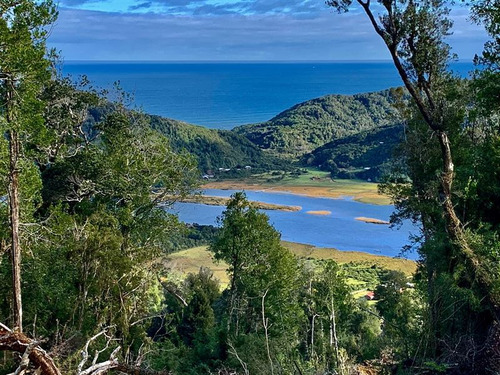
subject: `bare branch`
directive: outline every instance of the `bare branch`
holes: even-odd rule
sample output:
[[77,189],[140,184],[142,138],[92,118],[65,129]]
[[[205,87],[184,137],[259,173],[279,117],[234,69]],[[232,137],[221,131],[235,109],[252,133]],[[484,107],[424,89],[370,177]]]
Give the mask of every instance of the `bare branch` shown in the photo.
[[21,359],[20,365],[18,367],[14,373],[10,374],[11,375],[24,375],[26,371],[28,368],[30,362],[29,357],[30,354],[35,347],[38,346],[38,342],[34,340],[27,346],[27,347]]
[[92,337],[87,341],[81,353],[82,357],[82,359],[78,366],[77,370],[77,374],[83,373],[82,372],[83,368],[89,358],[88,350],[91,343],[101,336],[105,334],[109,328],[108,327],[103,330]]
[[[4,324],[0,323],[0,351],[11,351],[25,354],[34,341],[22,333],[13,331],[8,328]],[[35,367],[40,368],[42,375],[61,375],[61,373],[54,363],[51,357],[36,343],[32,349],[28,351],[28,358]]]
[[116,356],[121,349],[119,345],[111,354],[109,360],[101,363],[95,364],[83,371],[77,373],[77,375],[96,375],[101,374],[116,368],[120,365]]
[[164,290],[173,295],[176,299],[180,301],[185,308],[186,306],[187,308],[188,304],[184,298],[178,293],[173,285],[166,283],[165,283],[160,280],[159,281],[160,283],[164,289]]
[[231,341],[228,341],[228,346],[229,346],[231,350],[228,350],[228,353],[233,354],[239,362],[242,367],[244,371],[245,375],[249,375],[249,373],[247,365],[240,357],[237,352],[237,351]]

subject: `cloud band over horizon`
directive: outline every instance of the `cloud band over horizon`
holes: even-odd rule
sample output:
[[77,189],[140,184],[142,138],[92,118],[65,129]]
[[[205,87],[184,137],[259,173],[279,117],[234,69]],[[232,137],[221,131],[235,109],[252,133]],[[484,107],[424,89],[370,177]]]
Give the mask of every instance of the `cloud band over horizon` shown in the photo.
[[[372,30],[364,14],[356,11],[341,15],[336,14],[320,0],[235,0],[231,1],[195,0],[153,0],[149,1],[119,0],[98,1],[92,0],[65,0],[60,3],[59,18],[53,28],[49,42],[50,46],[62,51],[62,55],[66,60],[185,61],[229,61],[236,60],[240,61],[357,60],[386,60],[389,56],[381,40]],[[451,12],[455,24],[454,35],[448,40],[461,59],[472,59],[475,53],[480,53],[486,37],[481,27],[467,22],[467,9],[460,8]]]

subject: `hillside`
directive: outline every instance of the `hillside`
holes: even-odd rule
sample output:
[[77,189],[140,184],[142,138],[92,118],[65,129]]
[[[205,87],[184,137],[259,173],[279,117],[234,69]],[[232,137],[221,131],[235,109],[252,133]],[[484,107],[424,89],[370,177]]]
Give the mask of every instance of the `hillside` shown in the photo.
[[397,112],[393,107],[393,99],[390,89],[380,92],[351,95],[330,95],[315,99],[296,105],[264,123],[246,125],[235,128],[234,132],[244,136],[264,150],[268,150],[270,153],[292,158],[299,157],[333,140],[354,134],[363,131],[394,124],[398,122]]
[[[250,172],[260,172],[272,169],[287,169],[285,163],[273,156],[266,153],[243,136],[231,131],[225,130],[212,129],[158,116],[141,113],[142,118],[154,129],[166,136],[174,150],[180,152],[185,150],[196,157],[200,171],[218,173],[220,168],[232,170],[223,172],[224,176],[231,177],[242,174],[235,172],[237,168],[251,167]],[[86,127],[89,131],[101,120],[114,109],[112,104],[90,108]]]
[[[331,95],[300,103],[262,124],[244,125],[231,130],[212,129],[154,115],[142,114],[143,118],[154,129],[167,136],[175,151],[187,151],[196,157],[201,172],[214,174],[219,178],[240,178],[252,174],[280,170],[289,170],[302,166],[313,166],[332,173],[333,177],[378,181],[386,170],[394,148],[401,138],[403,126],[399,125],[390,90],[379,92],[351,96]],[[91,109],[90,121],[95,122],[113,109],[111,105]],[[298,162],[290,162],[292,158]],[[248,165],[252,169],[244,169]]]
[[165,135],[169,138],[172,145],[176,150],[185,150],[194,155],[198,159],[199,169],[205,172],[211,170],[216,171],[220,168],[231,169],[238,167],[251,166],[253,170],[266,170],[280,164],[275,158],[262,152],[259,148],[244,137],[231,131],[223,130],[211,129],[157,116],[149,116],[151,127]]
[[[340,173],[337,177],[370,179],[375,180],[380,176],[379,171],[391,156],[390,147],[375,147],[381,142],[386,142],[393,146],[397,140],[388,129],[398,123],[396,111],[393,107],[394,100],[390,90],[380,92],[351,95],[330,95],[300,103],[281,113],[265,123],[244,125],[230,130],[212,129],[154,115],[142,114],[152,128],[167,136],[176,152],[184,150],[194,155],[197,159],[200,171],[204,173],[213,173],[220,177],[232,178],[244,175],[275,170],[290,170],[293,166],[289,159],[300,160],[301,165],[315,166],[328,171],[336,171]],[[91,118],[97,121],[113,108],[105,106],[91,109]],[[354,169],[368,166],[374,168],[373,171],[360,173]],[[245,166],[251,166],[250,170],[245,170]],[[369,132],[376,129],[381,131]]]
[[363,131],[356,134],[332,141],[303,156],[300,163],[309,166],[315,166],[322,170],[331,172],[333,177],[344,178],[354,178],[367,180],[378,181],[383,174],[388,172],[390,159],[396,146],[401,142],[403,135],[403,125],[390,125],[374,129]]

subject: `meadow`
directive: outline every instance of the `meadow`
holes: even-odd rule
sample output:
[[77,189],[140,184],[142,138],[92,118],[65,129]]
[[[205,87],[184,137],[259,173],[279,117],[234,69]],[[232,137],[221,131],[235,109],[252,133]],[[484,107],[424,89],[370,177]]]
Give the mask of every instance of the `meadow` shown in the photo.
[[[390,270],[403,272],[408,277],[415,273],[417,265],[414,261],[401,258],[394,258],[353,251],[341,251],[330,248],[320,248],[309,245],[282,241],[282,245],[284,246],[300,259],[314,267],[319,262],[327,260],[333,260],[341,266],[346,274],[348,283],[356,297],[362,297],[367,290],[373,290],[379,281],[379,276],[385,271]],[[202,266],[208,268],[213,272],[214,277],[219,280],[221,287],[225,288],[228,284],[229,278],[226,272],[227,264],[220,262],[215,262],[207,246],[200,246],[176,252],[169,255],[167,263],[172,273],[171,277],[175,279],[182,279],[190,273],[196,274]]]

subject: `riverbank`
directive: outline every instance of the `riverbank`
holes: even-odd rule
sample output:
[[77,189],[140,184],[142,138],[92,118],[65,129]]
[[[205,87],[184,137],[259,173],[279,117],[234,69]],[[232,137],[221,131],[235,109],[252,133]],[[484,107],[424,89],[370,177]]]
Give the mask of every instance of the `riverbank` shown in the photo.
[[237,180],[230,180],[212,181],[203,185],[202,188],[207,189],[238,190],[246,190],[281,193],[289,193],[311,197],[322,198],[320,197],[336,199],[350,197],[356,201],[363,203],[382,205],[387,205],[391,204],[389,197],[379,194],[377,184],[369,182],[357,180],[332,180],[327,172],[310,170],[307,174],[299,176],[295,176],[288,174],[275,175],[269,174],[254,175],[249,177]]

